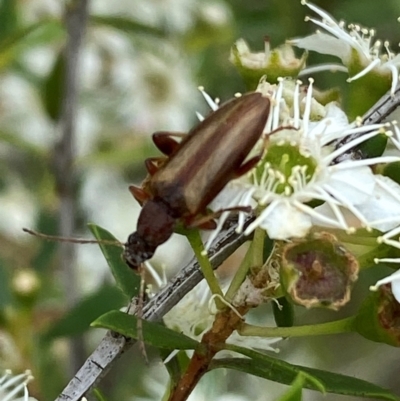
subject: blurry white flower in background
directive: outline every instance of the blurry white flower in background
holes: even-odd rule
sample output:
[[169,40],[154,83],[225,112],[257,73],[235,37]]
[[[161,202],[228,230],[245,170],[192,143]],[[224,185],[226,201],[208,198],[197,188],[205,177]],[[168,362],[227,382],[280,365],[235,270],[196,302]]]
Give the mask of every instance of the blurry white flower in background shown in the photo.
[[23,357],[18,347],[10,333],[4,330],[0,330],[0,371],[9,371],[14,369],[16,370],[22,365],[23,361]]
[[[11,371],[7,370],[0,378],[0,401],[37,401],[33,397],[29,397],[27,385],[33,378],[30,371],[26,371],[25,373],[16,375],[12,375]],[[23,397],[20,397],[21,393],[24,393]]]
[[2,206],[0,209],[0,229],[2,233],[14,237],[21,237],[28,240],[30,240],[22,230],[23,227],[33,227],[37,214],[36,207],[32,201],[28,201],[31,195],[29,191],[25,188],[23,186],[17,177],[14,177],[14,181],[8,185],[7,191],[0,192],[0,202]]
[[97,1],[93,3],[92,10],[92,14],[107,14],[113,16],[121,16],[135,20],[154,27],[163,27],[170,31],[181,32],[191,28],[191,26],[194,21],[194,15],[197,9],[197,2],[194,0],[140,0],[135,2],[134,8],[131,1],[127,0],[123,0],[116,3],[112,3],[105,1]]

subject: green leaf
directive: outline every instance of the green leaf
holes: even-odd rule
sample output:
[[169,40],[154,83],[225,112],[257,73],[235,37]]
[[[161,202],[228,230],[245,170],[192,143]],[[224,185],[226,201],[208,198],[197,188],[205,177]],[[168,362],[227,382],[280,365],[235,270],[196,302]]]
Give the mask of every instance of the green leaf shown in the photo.
[[[131,298],[135,296],[139,293],[141,277],[126,265],[127,264],[122,260],[121,253],[121,248],[117,246],[99,244],[102,252],[111,270],[117,285],[127,297]],[[88,224],[89,227],[93,234],[99,241],[103,240],[119,242],[113,235],[106,230],[94,224]]]
[[108,26],[120,30],[126,33],[133,34],[144,34],[153,35],[159,37],[165,36],[166,32],[161,29],[147,25],[129,18],[124,17],[112,16],[90,16],[90,22],[95,25]]
[[[28,44],[33,45],[31,42],[31,37],[35,33],[35,37],[39,34],[44,35],[47,43],[54,40],[54,37],[58,37],[60,35],[48,35],[49,32],[60,31],[60,21],[49,20],[47,21],[41,21],[24,28],[15,31],[0,41],[0,69],[7,67],[15,58],[18,53],[19,46]],[[40,36],[37,41],[38,42],[43,40]]]
[[273,381],[288,385],[293,382],[298,374],[302,372],[315,379],[315,382],[308,380],[304,385],[305,388],[321,391],[321,385],[324,387],[326,392],[338,394],[394,401],[399,401],[400,398],[392,393],[388,390],[360,379],[343,375],[298,365],[294,365],[286,362],[252,350],[232,345],[226,345],[226,349],[240,353],[251,359],[244,358],[218,359],[213,360],[209,369],[224,368],[228,368],[244,372]]
[[[183,350],[190,349],[194,349],[198,346],[198,342],[182,334],[169,329],[162,325],[144,320],[142,320],[143,340],[146,344],[152,345],[158,348],[175,349]],[[138,339],[137,330],[137,323],[138,321],[136,317],[119,311],[111,311],[100,317],[92,323],[92,327],[100,327],[115,331],[127,337]]]
[[107,285],[102,287],[96,292],[90,295],[81,301],[64,316],[58,321],[44,334],[43,339],[46,341],[59,337],[74,336],[85,332],[90,326],[91,322],[109,310],[122,307],[127,301],[126,297],[114,286]]
[[54,63],[53,67],[43,85],[43,88],[41,92],[42,101],[46,112],[48,116],[53,122],[58,122],[61,116],[63,97],[64,92],[65,70],[65,60],[63,51],[60,51]]

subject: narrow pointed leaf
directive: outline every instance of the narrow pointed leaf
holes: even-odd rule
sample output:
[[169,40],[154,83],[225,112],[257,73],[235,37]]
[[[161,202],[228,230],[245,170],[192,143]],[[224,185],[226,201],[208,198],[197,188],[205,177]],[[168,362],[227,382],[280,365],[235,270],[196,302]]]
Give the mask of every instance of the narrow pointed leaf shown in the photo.
[[60,37],[62,33],[60,21],[54,20],[44,20],[14,31],[0,40],[0,70],[9,66],[9,65],[18,55],[23,46],[34,46],[39,44],[52,42]]
[[252,350],[228,344],[227,349],[241,353],[249,358],[215,359],[208,369],[224,368],[228,368],[244,372],[273,381],[288,385],[292,383],[300,372],[302,372],[315,379],[316,383],[309,380],[304,383],[304,388],[315,390],[322,390],[318,383],[323,386],[326,392],[331,393],[383,400],[399,401],[400,397],[381,387],[363,380],[352,377],[330,372],[292,364],[286,362]]
[[[159,348],[187,350],[185,349],[194,349],[198,346],[198,342],[182,334],[169,329],[162,325],[144,320],[142,320],[143,340],[145,343],[153,346]],[[119,333],[125,336],[137,339],[137,317],[118,311],[111,311],[100,317],[96,321],[92,323],[92,326],[105,328]]]
[[[98,244],[111,270],[117,285],[127,297],[132,298],[138,294],[140,286],[140,276],[127,266],[127,265],[122,259],[121,255],[122,249],[118,246]],[[106,230],[94,224],[89,224],[89,227],[96,239],[101,240],[118,241],[113,235]]]
[[65,78],[65,68],[66,66],[63,51],[60,51],[54,63],[53,67],[44,83],[41,95],[43,104],[49,118],[54,122],[58,122],[61,116],[63,96],[64,92]]

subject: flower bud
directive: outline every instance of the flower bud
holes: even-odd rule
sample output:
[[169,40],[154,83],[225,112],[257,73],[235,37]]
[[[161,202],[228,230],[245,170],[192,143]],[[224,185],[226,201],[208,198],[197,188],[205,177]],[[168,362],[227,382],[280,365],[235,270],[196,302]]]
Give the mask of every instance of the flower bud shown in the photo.
[[281,276],[282,284],[293,301],[308,308],[321,306],[337,310],[349,301],[352,285],[357,280],[359,267],[356,258],[330,233],[322,232],[312,234],[309,238],[296,240],[291,243],[281,246]]
[[265,47],[264,52],[255,53],[250,51],[248,44],[242,39],[239,39],[231,49],[230,61],[236,66],[239,71],[249,90],[255,90],[259,81],[262,76],[267,75],[269,83],[273,83],[277,82],[278,77],[297,77],[300,71],[304,68],[307,55],[305,52],[299,60],[295,55],[292,46],[285,44],[271,51],[270,47],[269,38],[265,38]]

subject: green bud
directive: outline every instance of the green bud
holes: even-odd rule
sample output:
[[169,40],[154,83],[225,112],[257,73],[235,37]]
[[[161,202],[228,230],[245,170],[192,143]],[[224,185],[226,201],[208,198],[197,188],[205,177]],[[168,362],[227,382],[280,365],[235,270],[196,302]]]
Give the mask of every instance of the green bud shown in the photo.
[[359,267],[357,259],[330,233],[323,232],[311,234],[307,239],[297,239],[290,243],[281,245],[281,276],[282,284],[290,297],[294,302],[307,308],[318,307],[325,307],[337,310],[347,303],[350,299],[352,285],[357,280]]
[[231,49],[230,61],[236,66],[246,85],[249,90],[255,90],[261,77],[266,75],[269,83],[276,83],[279,77],[297,77],[300,71],[304,68],[307,55],[305,52],[300,59],[296,58],[293,48],[287,44],[281,46],[273,50],[270,49],[269,38],[265,38],[265,51],[256,53],[251,51],[248,45],[243,39],[239,39]]
[[375,292],[371,292],[363,303],[355,320],[355,329],[359,334],[368,339],[377,342],[385,343],[396,347],[400,347],[400,303],[394,298],[390,284],[386,284],[379,287]]

